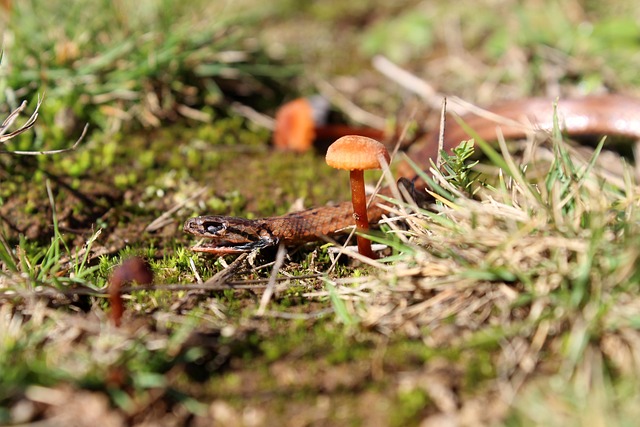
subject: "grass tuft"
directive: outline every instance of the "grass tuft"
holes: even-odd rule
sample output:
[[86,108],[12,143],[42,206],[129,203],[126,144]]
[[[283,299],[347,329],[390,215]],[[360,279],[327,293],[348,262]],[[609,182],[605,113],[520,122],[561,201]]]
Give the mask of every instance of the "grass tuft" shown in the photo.
[[[606,387],[609,396],[629,387],[628,373],[636,372],[640,355],[638,323],[621,313],[631,314],[637,305],[636,289],[640,272],[640,251],[637,244],[640,220],[635,182],[628,173],[624,180],[613,180],[597,159],[605,141],[600,141],[590,159],[580,160],[557,132],[551,149],[555,154],[550,162],[538,159],[527,165],[519,165],[503,145],[502,176],[509,177],[494,187],[481,181],[487,178],[450,167],[457,162],[448,156],[443,170],[432,169],[432,180],[439,188],[432,212],[417,210],[405,219],[409,226],[404,239],[394,240],[395,255],[391,270],[368,282],[357,279],[357,294],[349,294],[350,315],[363,325],[391,336],[401,330],[436,347],[481,352],[489,344],[500,349],[494,361],[501,371],[490,383],[502,391],[501,397],[507,403],[511,398],[504,390],[515,392],[525,380],[544,370],[568,381],[562,394],[580,392],[580,400],[565,409],[571,411],[585,405]],[[524,409],[533,394],[519,396],[523,405],[518,417],[535,417],[534,412]],[[584,381],[588,375],[600,375],[608,385]],[[616,406],[607,402],[601,409],[604,418]],[[458,152],[467,156],[469,144],[465,143]]]

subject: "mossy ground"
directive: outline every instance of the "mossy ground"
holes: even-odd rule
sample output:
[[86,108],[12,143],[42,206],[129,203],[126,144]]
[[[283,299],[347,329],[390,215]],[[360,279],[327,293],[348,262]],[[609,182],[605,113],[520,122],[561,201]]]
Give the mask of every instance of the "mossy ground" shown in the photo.
[[[282,101],[314,92],[327,81],[349,100],[390,123],[425,116],[432,109],[372,69],[372,56],[385,55],[430,83],[438,90],[486,105],[498,99],[538,95],[572,95],[606,90],[638,93],[639,10],[632,0],[601,4],[573,2],[420,2],[257,2],[250,0],[226,5],[149,0],[134,8],[126,2],[80,2],[68,9],[33,2],[15,5],[5,30],[1,84],[4,104],[46,93],[37,128],[8,143],[6,150],[57,149],[68,145],[88,121],[91,131],[76,151],[44,156],[1,155],[0,190],[3,246],[0,321],[0,423],[79,420],[104,425],[209,425],[212,420],[224,425],[430,425],[456,420],[460,425],[535,425],[608,421],[630,425],[637,417],[637,348],[637,275],[632,251],[619,241],[610,263],[584,263],[578,253],[563,266],[581,266],[581,275],[553,269],[569,246],[545,252],[547,257],[524,272],[509,264],[508,251],[488,251],[492,243],[438,240],[412,263],[401,258],[393,277],[385,270],[346,261],[334,267],[325,245],[310,245],[291,251],[279,275],[286,278],[276,290],[265,316],[255,316],[271,269],[272,253],[245,264],[219,291],[133,291],[126,295],[123,328],[113,328],[107,319],[111,308],[103,291],[115,266],[133,254],[149,259],[157,285],[190,285],[215,275],[232,261],[189,252],[192,238],[180,232],[184,219],[203,213],[253,217],[283,214],[299,199],[307,207],[347,198],[346,184],[315,151],[300,155],[276,152],[269,146],[270,131],[236,112],[237,102],[271,116]],[[415,273],[432,254],[461,262],[466,270],[453,272],[458,287],[452,289],[437,269]],[[627,209],[638,193],[620,198],[610,211],[630,220],[618,229],[635,231],[634,218]],[[547,280],[565,287],[547,294],[534,285]],[[442,306],[411,312],[429,295]],[[590,287],[620,276],[620,289]],[[100,230],[84,264],[82,247]],[[602,254],[595,232],[589,249]],[[149,230],[149,225],[168,211],[168,219]],[[328,286],[325,279],[342,280],[339,289]],[[600,306],[591,306],[599,291],[605,295]],[[387,284],[383,289],[366,281],[372,277]],[[437,311],[429,321],[421,317],[427,310]],[[41,295],[48,287],[62,293]],[[436,111],[427,123],[437,123]]]

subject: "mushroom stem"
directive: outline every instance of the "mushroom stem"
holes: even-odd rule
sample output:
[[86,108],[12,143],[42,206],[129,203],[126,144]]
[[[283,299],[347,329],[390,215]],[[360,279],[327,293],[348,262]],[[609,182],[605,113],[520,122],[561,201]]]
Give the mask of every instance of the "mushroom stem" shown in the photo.
[[[352,195],[352,202],[354,210],[354,214],[353,214],[356,224],[356,232],[365,232],[369,230],[369,224],[367,210],[367,200],[364,187],[364,170],[350,170],[350,183]],[[358,235],[356,236],[359,253],[375,260],[376,256],[372,249],[370,240],[369,240],[362,236]]]

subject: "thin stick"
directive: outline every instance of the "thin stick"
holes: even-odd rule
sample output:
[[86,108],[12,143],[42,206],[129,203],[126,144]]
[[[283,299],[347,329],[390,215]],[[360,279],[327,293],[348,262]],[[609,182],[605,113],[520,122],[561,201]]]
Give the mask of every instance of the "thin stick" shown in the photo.
[[403,69],[392,62],[387,58],[381,55],[378,55],[373,58],[372,63],[373,67],[381,73],[398,84],[402,87],[414,93],[424,100],[431,108],[439,108],[440,100],[443,95],[438,92],[428,83],[408,71]]
[[444,135],[446,123],[447,97],[445,97],[442,102],[439,131],[438,138],[438,152],[436,160],[436,165],[439,169],[444,162],[441,153],[444,148]]
[[256,311],[256,316],[264,316],[268,304],[273,294],[276,282],[277,275],[279,271],[283,264],[286,253],[286,249],[284,245],[280,243],[278,249],[269,282],[262,296],[259,308],[257,312]]
[[329,83],[320,79],[316,84],[321,95],[331,100],[331,102],[350,117],[354,121],[376,129],[384,129],[386,126],[386,120],[367,111],[352,102]]
[[[69,151],[75,150],[76,148],[83,139],[90,125],[86,124],[83,130],[81,135],[72,146],[64,149],[43,151],[0,151],[0,154],[34,155],[32,156],[42,155],[49,155],[63,153]],[[11,133],[0,138],[0,142],[5,142],[11,137],[16,135],[20,129],[19,130]],[[20,133],[25,132],[24,125],[22,129]],[[32,123],[29,127],[33,127]]]
[[206,281],[204,284],[210,286],[217,286],[226,283],[227,279],[237,272],[246,259],[249,255],[249,253],[243,253],[239,256],[226,268],[217,273]]
[[456,96],[448,95],[438,92],[429,84],[422,79],[395,64],[384,56],[378,55],[372,61],[374,67],[384,75],[402,87],[417,95],[421,98],[431,107],[435,109],[441,109],[441,99],[447,97],[449,102],[448,112],[463,115],[467,113],[471,113],[497,123],[526,129],[530,128],[517,121],[509,119],[477,106]]
[[237,102],[231,104],[232,110],[236,113],[246,118],[254,123],[254,124],[272,131],[275,129],[275,120],[267,115],[263,114],[248,106]]

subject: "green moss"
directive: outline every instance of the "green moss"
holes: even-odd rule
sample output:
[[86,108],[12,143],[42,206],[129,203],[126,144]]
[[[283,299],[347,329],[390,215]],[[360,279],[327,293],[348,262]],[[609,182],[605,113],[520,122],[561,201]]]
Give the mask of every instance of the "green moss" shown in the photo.
[[420,421],[421,417],[420,416],[428,406],[430,402],[429,397],[424,389],[414,388],[414,389],[400,392],[396,397],[391,414],[389,414],[389,424],[392,426],[404,426],[411,425]]

